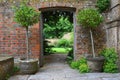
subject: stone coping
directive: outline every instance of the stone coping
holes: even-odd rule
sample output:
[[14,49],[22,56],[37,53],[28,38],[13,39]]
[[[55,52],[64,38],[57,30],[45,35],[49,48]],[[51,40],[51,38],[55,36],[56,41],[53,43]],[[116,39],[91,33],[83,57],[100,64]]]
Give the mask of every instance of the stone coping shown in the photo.
[[26,59],[24,60],[18,60],[21,62],[29,62],[27,63],[31,62],[35,62],[39,60],[37,59],[27,59],[29,60]]
[[14,57],[8,56],[10,57],[6,56],[2,57],[4,56],[0,57],[0,62],[3,61],[5,61],[12,58]]

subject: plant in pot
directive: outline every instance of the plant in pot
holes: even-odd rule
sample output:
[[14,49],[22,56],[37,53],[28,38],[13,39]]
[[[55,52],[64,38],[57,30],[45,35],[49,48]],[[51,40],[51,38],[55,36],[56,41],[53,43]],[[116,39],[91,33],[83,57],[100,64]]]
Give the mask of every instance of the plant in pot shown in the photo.
[[18,6],[13,8],[14,12],[14,17],[16,22],[20,24],[24,29],[25,27],[26,33],[26,49],[27,47],[26,51],[27,49],[26,54],[26,59],[22,60],[20,60],[20,70],[21,72],[27,74],[25,73],[31,74],[32,73],[36,73],[38,69],[38,60],[36,59],[30,59],[29,55],[30,56],[29,44],[29,40],[28,40],[29,38],[28,34],[29,36],[29,27],[38,22],[39,21],[39,17],[40,13],[35,10],[34,8],[29,6],[25,3],[22,3]]
[[98,24],[99,26],[102,21],[103,21],[103,17],[102,16],[96,9],[92,8],[86,8],[84,9],[80,11],[79,10],[78,17],[78,21],[83,27],[88,28],[90,33],[91,43],[92,47],[91,45],[92,51],[92,56],[87,56],[87,58],[86,56],[88,65],[90,68],[92,73],[93,72],[97,72],[102,70],[102,67],[104,62],[104,58],[99,56],[100,57],[96,56],[94,48],[94,42],[93,35],[93,31],[97,26],[98,28]]

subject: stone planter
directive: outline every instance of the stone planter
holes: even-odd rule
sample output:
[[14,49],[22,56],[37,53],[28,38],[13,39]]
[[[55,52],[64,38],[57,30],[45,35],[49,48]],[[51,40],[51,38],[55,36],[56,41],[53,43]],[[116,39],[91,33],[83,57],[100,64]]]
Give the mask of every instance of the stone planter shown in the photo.
[[20,73],[23,74],[33,74],[37,72],[38,70],[38,60],[34,59],[30,59],[28,60],[20,60]]
[[87,58],[87,63],[89,67],[91,72],[102,72],[103,69],[104,59],[105,61],[104,57],[96,57],[94,58],[90,56],[88,57]]
[[12,57],[7,57],[3,56],[5,57],[0,57],[0,80],[5,80],[5,79],[9,74],[9,76],[13,74],[14,62],[14,58]]

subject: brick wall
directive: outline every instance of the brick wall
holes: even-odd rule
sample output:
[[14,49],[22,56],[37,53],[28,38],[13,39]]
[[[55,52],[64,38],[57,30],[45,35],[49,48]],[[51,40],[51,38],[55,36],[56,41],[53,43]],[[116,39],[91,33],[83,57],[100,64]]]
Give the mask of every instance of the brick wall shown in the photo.
[[[25,33],[25,29],[21,27],[20,26],[20,25],[14,22],[13,17],[13,12],[11,10],[10,5],[6,5],[8,6],[7,8],[3,5],[1,6],[0,7],[0,54],[10,54],[14,56],[25,57],[26,50]],[[86,1],[82,0],[78,2],[62,2],[52,1],[40,2],[33,4],[35,3],[30,3],[31,5],[37,9],[41,8],[42,9],[50,7],[63,7],[76,8],[75,15],[74,14],[75,18],[75,36],[76,34],[75,42],[75,46],[74,44],[75,50],[75,58],[78,59],[83,54],[87,53],[91,53],[91,47],[89,31],[88,30],[81,27],[77,22],[76,16],[78,11],[84,8],[85,5],[87,5],[87,3],[91,3],[94,7],[95,0],[91,0]],[[40,53],[41,46],[40,45],[40,41],[42,37],[40,37],[40,33],[41,33],[39,22],[38,24],[35,24],[31,29],[30,27],[30,32],[31,32],[29,40],[30,40],[30,48],[32,53],[32,57],[39,57]],[[99,53],[100,49],[105,45],[105,38],[102,38],[105,36],[104,31],[101,25],[99,28],[94,31],[96,53]],[[96,32],[98,33],[95,33]]]

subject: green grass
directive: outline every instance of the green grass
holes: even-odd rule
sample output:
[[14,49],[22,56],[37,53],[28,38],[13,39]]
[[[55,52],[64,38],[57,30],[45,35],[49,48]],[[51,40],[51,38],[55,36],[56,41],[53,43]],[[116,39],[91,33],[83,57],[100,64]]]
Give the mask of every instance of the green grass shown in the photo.
[[51,49],[53,53],[63,53],[63,54],[67,53],[72,49],[70,48],[53,48]]

